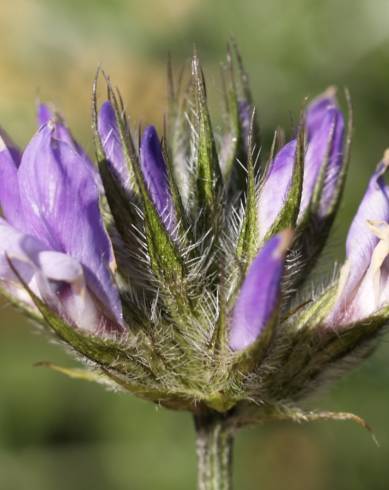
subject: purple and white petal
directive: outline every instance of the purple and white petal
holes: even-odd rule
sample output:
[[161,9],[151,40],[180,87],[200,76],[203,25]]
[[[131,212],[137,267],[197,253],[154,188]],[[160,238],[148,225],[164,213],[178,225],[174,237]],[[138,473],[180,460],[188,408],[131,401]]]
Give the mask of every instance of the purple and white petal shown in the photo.
[[346,242],[346,254],[347,260],[351,262],[350,286],[352,287],[356,285],[369,266],[374,249],[377,244],[379,239],[369,226],[368,221],[380,221],[389,222],[389,188],[384,181],[384,174],[389,164],[389,153],[386,158],[381,162],[371,178],[364,196],[350,227]]
[[79,328],[93,332],[99,331],[106,321],[98,304],[87,288],[83,268],[79,262],[68,255],[53,251],[41,251],[37,258],[37,264],[43,280],[39,282],[41,296],[50,304],[54,295],[57,303],[52,305],[64,318],[73,323]]
[[53,126],[47,125],[41,128],[28,145],[23,155],[18,174],[21,203],[26,222],[24,231],[40,238],[47,248],[59,252],[65,253],[76,259],[84,266],[86,279],[88,286],[111,313],[119,324],[122,320],[122,314],[118,291],[113,282],[109,265],[112,260],[111,245],[103,225],[99,207],[99,192],[89,167],[72,146],[55,138]]
[[143,133],[140,149],[140,162],[145,182],[149,191],[152,200],[158,212],[168,231],[172,233],[176,225],[176,218],[171,195],[169,187],[169,183],[166,164],[164,159],[160,142],[156,131],[153,126],[148,126]]
[[[342,296],[339,298],[344,300],[338,303],[329,319],[333,324],[342,325],[353,323],[368,317],[373,314],[383,306],[389,304],[389,263],[388,259],[389,253],[389,224],[382,222],[369,222],[370,231],[375,234],[379,240],[373,251],[369,266],[358,285],[347,297],[347,291],[343,290]],[[346,263],[345,270],[350,272],[350,263]]]
[[[380,251],[386,242],[381,240],[382,244],[378,247],[380,240],[377,228],[372,227],[372,223],[389,223],[389,188],[384,181],[384,174],[389,164],[389,156],[387,152],[371,178],[364,196],[350,227],[346,243],[346,262],[342,270],[338,296],[335,304],[327,320],[327,324],[344,323],[363,314],[363,307],[357,306],[357,312],[354,311],[357,304],[363,303],[370,312],[376,308],[371,306],[379,301],[373,298],[377,295],[369,285],[376,278],[378,258],[372,259],[377,256],[377,246]],[[384,264],[385,256],[381,261],[380,266]],[[361,299],[355,298],[358,293]]]
[[249,269],[240,291],[232,312],[229,344],[232,350],[241,350],[247,348],[258,339],[274,313],[279,300],[286,251],[290,244],[292,237],[291,230],[286,230],[269,239],[254,260]]

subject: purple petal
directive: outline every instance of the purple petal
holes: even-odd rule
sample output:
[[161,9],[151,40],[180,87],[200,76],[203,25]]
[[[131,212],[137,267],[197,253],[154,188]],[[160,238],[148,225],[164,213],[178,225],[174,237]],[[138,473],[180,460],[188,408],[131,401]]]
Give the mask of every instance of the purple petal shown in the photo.
[[271,227],[284,205],[291,182],[296,149],[296,140],[292,140],[281,149],[277,154],[271,165],[267,178],[261,190],[258,213],[260,237],[263,238]]
[[336,88],[330,86],[326,91],[311,101],[307,108],[305,117],[306,121],[307,133],[308,139],[311,139],[316,132],[320,130],[323,120],[323,116],[329,108],[336,107]]
[[165,162],[157,133],[153,126],[148,126],[143,133],[140,149],[140,162],[144,178],[152,199],[157,210],[168,231],[172,233],[175,227],[176,222],[173,204],[169,188],[168,176]]
[[53,126],[47,125],[41,128],[28,145],[22,158],[18,174],[21,204],[26,220],[24,231],[39,238],[49,249],[68,254],[81,262],[85,269],[88,285],[100,300],[106,305],[117,321],[121,323],[121,308],[118,292],[112,281],[109,264],[112,259],[110,242],[104,229],[99,209],[99,193],[90,168],[82,157],[75,151],[74,147],[55,138]]
[[232,350],[243,350],[257,340],[268,323],[277,306],[279,300],[281,283],[284,267],[284,257],[291,240],[292,234],[290,230],[285,230],[268,240],[251,265],[242,286],[234,307],[231,320],[230,338],[229,343]]
[[123,146],[121,141],[120,134],[114,110],[110,101],[105,101],[101,107],[98,116],[98,130],[105,153],[107,158],[111,163],[113,167],[124,184],[127,186],[129,185],[129,174],[123,150]]
[[17,175],[17,171],[21,158],[19,150],[4,131],[0,129],[0,203],[4,216],[10,224],[11,224],[20,230],[23,225],[23,215],[20,203]]
[[39,127],[43,125],[48,123],[50,120],[54,119],[55,115],[54,114],[47,104],[42,103],[38,103],[37,110],[37,117],[38,125]]
[[306,127],[308,143],[305,159],[303,191],[300,208],[300,216],[304,213],[311,199],[323,165],[325,162],[330,143],[331,147],[327,167],[325,182],[319,210],[321,215],[325,214],[331,202],[337,179],[341,170],[343,161],[344,118],[336,103],[335,94],[333,91],[328,91],[323,95],[310,104],[307,111],[306,120]]

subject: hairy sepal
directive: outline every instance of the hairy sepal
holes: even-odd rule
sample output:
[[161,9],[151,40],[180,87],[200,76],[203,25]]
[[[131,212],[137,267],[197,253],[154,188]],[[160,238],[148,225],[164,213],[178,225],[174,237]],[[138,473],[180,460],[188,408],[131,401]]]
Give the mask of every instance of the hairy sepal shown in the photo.
[[220,166],[206,98],[205,82],[197,54],[194,54],[192,61],[192,75],[195,106],[195,120],[197,135],[196,183],[198,207],[205,207],[206,213],[204,217],[207,221],[206,226],[213,229],[213,217],[220,206],[220,200],[223,194],[223,184]]
[[361,362],[372,353],[377,344],[377,336],[388,324],[389,307],[385,307],[377,314],[362,321],[341,327],[329,327],[321,323],[315,323],[315,328],[308,324],[302,329],[291,335],[289,342],[284,349],[284,355],[280,356],[277,363],[282,369],[275,369],[275,375],[269,377],[267,385],[271,399],[277,399],[297,401],[310,394],[318,388],[348,371]]
[[[222,78],[224,91],[225,107],[225,117],[227,129],[221,144],[222,146],[221,151],[224,155],[223,160],[223,174],[228,192],[228,196],[230,200],[247,191],[247,174],[245,168],[248,161],[253,156],[248,153],[259,150],[259,142],[257,137],[257,125],[255,113],[247,78],[242,65],[239,65],[240,60],[239,56],[235,53],[238,58],[238,76],[236,73],[236,69],[234,61],[234,45],[229,45],[227,51],[227,61],[225,65],[222,65]],[[248,120],[244,121],[242,118],[240,104],[246,104]],[[248,136],[247,128],[243,128],[245,123],[249,126],[250,136]]]
[[[247,167],[247,190],[244,217],[242,224],[238,241],[236,253],[238,258],[242,263],[242,269],[243,276],[246,271],[248,266],[255,256],[258,250],[258,199],[256,186],[255,173],[253,158],[253,152],[252,141],[250,138],[249,147],[249,157]],[[253,129],[253,115],[252,117],[251,132]]]

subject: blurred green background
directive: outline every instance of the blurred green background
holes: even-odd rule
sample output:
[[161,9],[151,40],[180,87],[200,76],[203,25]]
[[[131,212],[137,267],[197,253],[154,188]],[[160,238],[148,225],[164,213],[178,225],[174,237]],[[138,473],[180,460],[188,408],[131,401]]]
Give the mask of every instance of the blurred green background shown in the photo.
[[[303,97],[317,94],[331,84],[349,88],[353,98],[355,126],[352,162],[344,202],[321,270],[332,271],[331,260],[342,260],[345,233],[370,174],[389,141],[389,2],[385,0],[248,0],[162,0],[144,1],[114,0],[14,0],[0,4],[0,120],[21,146],[27,142],[35,128],[34,101],[37,95],[54,102],[63,112],[78,138],[91,153],[92,148],[89,122],[91,81],[100,62],[121,89],[133,122],[161,124],[165,103],[165,61],[169,50],[178,66],[185,62],[196,43],[206,70],[211,95],[219,96],[218,64],[224,55],[226,42],[231,34],[238,40],[251,81],[265,136],[280,124],[292,131]],[[190,416],[161,409],[136,399],[107,392],[98,386],[67,379],[56,373],[32,367],[36,361],[49,360],[70,366],[76,363],[35,331],[27,321],[4,305],[1,311],[0,342],[0,490],[62,490],[187,489],[195,487],[194,436]],[[374,357],[328,392],[310,402],[310,407],[354,411],[370,421],[381,445],[377,448],[367,433],[350,423],[323,422],[310,425],[275,424],[238,435],[235,457],[236,489],[300,490],[351,489],[383,490],[389,488],[389,349],[384,340]]]

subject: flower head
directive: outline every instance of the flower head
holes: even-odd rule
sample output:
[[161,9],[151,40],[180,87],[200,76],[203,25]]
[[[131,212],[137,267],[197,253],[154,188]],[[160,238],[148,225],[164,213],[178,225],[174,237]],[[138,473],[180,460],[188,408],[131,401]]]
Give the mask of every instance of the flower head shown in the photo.
[[259,130],[246,74],[237,55],[238,71],[234,70],[234,47],[229,53],[224,74],[226,109],[222,134],[215,132],[208,106],[204,78],[197,54],[192,61],[192,90],[178,93],[171,82],[169,111],[162,140],[154,126],[147,126],[141,135],[138,149],[120,99],[107,80],[108,98],[100,107],[97,100],[97,78],[93,94],[93,124],[96,147],[96,167],[76,141],[60,116],[41,103],[38,109],[39,129],[22,153],[2,131],[0,143],[0,202],[4,219],[0,220],[0,285],[4,294],[69,345],[95,370],[94,377],[167,407],[200,413],[221,412],[241,426],[257,414],[279,413],[313,391],[321,383],[370,352],[373,340],[389,318],[388,258],[389,246],[389,193],[383,177],[389,162],[386,155],[374,174],[352,224],[347,241],[347,259],[340,275],[318,294],[307,294],[302,287],[326,240],[339,205],[346,175],[349,137],[345,136],[345,118],[332,88],[307,105],[295,135],[279,151],[271,152],[267,163],[259,158]]

